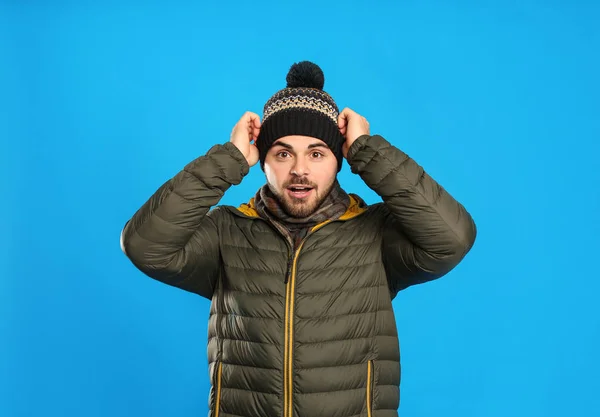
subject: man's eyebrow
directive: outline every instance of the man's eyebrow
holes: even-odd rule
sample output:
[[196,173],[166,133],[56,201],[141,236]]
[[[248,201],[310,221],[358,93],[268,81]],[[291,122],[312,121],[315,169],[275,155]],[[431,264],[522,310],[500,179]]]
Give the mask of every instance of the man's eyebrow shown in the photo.
[[289,150],[293,150],[293,147],[290,145],[284,142],[279,141],[275,143],[274,142],[273,146],[281,146]]
[[[287,143],[280,141],[277,142],[272,145],[275,146],[280,146],[289,150],[292,151],[294,150],[293,146]],[[313,143],[309,145],[308,144],[308,149],[318,148],[319,147],[328,148],[327,144],[321,143]]]

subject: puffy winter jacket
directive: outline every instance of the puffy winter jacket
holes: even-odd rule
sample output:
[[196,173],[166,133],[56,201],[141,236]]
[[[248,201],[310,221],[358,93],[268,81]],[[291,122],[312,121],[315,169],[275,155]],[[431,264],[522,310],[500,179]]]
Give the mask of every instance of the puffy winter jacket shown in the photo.
[[148,276],[170,285],[198,294],[211,300],[208,339],[208,355],[211,385],[208,399],[211,417],[395,417],[399,406],[400,353],[392,299],[404,288],[441,277],[455,267],[473,246],[477,230],[469,213],[422,169],[414,160],[379,136],[361,136],[350,148],[348,158],[352,171],[360,176],[383,199],[382,203],[367,205],[354,193],[348,211],[338,220],[325,222],[314,227],[295,252],[275,228],[257,214],[252,200],[237,207],[217,205],[229,186],[240,183],[250,169],[243,156],[231,142],[213,147],[160,187],[126,224],[121,237],[122,248],[133,264]]

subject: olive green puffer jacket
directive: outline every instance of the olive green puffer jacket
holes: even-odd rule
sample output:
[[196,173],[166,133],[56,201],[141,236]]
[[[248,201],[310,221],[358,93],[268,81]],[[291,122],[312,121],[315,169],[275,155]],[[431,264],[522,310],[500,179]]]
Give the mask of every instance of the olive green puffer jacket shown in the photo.
[[213,417],[397,417],[400,379],[400,353],[392,301],[397,292],[409,286],[439,278],[455,267],[472,247],[477,232],[469,213],[410,158],[380,136],[361,136],[349,149],[348,160],[351,167],[384,201],[368,206],[357,195],[352,195],[352,203],[343,218],[316,226],[294,253],[280,233],[257,214],[252,201],[237,207],[217,205],[230,186],[241,182],[250,169],[242,154],[230,143],[215,146],[206,154],[194,160],[158,190],[126,224],[121,237],[122,248],[133,264],[149,277],[211,299],[208,338],[208,354],[210,374],[209,415]]

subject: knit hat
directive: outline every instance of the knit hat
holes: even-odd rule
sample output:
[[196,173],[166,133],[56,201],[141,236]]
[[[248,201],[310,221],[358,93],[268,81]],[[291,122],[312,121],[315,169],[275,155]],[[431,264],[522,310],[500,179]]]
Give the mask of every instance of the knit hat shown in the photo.
[[345,139],[339,130],[338,123],[339,109],[331,96],[323,90],[324,82],[324,75],[320,67],[310,61],[302,61],[291,66],[286,78],[287,86],[273,95],[265,104],[263,112],[263,119],[256,145],[259,151],[260,168],[264,170],[264,163],[267,152],[276,140],[287,135],[300,135],[312,137],[319,139],[326,143],[338,160],[338,173],[341,169],[343,158],[342,149]]

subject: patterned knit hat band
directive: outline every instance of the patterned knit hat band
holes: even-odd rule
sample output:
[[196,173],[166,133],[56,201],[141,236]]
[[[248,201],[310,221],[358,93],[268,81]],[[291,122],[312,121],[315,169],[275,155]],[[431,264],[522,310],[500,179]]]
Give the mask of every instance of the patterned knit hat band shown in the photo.
[[331,119],[333,123],[337,125],[337,120],[339,113],[339,109],[329,94],[321,90],[310,88],[303,88],[286,88],[276,93],[269,99],[264,108],[264,113],[263,122],[267,120],[271,115],[279,111],[290,109],[302,109],[316,111],[322,113]]
[[343,159],[342,147],[345,140],[338,129],[338,121],[339,109],[332,97],[323,90],[324,78],[322,71],[316,64],[306,61],[292,65],[287,77],[287,86],[273,95],[264,106],[262,126],[256,144],[259,151],[259,158],[262,170],[264,167],[264,161],[269,150],[275,141],[282,137],[293,135],[299,135],[312,137],[322,140],[332,151],[338,161],[338,173],[341,168]]

